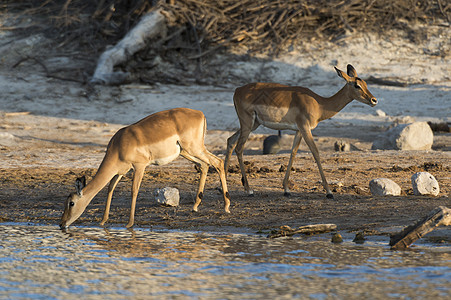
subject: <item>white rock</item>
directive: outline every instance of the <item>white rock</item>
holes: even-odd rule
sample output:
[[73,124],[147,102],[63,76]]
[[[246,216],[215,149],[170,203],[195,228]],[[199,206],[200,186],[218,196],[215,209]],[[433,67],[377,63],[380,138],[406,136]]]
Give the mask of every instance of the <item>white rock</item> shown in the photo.
[[375,115],[381,117],[386,117],[386,113],[383,111],[379,109],[378,108],[375,112]]
[[436,196],[440,193],[439,185],[437,181],[433,175],[427,172],[418,172],[414,174],[413,174],[411,178],[412,185],[414,194],[417,195],[432,195]]
[[15,144],[16,142],[16,138],[14,135],[7,132],[0,132],[0,145],[5,146],[11,146]]
[[399,185],[393,181],[387,178],[378,178],[370,181],[369,185],[372,195],[381,196],[390,195],[397,196],[401,194],[401,189]]
[[425,122],[416,122],[409,124],[401,124],[390,129],[374,140],[372,147],[373,150],[379,149],[384,150],[430,150],[433,143],[433,133],[429,125]]
[[156,189],[154,193],[156,198],[157,202],[163,205],[172,206],[176,207],[179,206],[180,195],[179,194],[179,190],[175,188],[170,187],[166,187],[161,189]]
[[3,140],[14,140],[15,138],[15,136],[14,135],[7,132],[0,132],[0,139]]

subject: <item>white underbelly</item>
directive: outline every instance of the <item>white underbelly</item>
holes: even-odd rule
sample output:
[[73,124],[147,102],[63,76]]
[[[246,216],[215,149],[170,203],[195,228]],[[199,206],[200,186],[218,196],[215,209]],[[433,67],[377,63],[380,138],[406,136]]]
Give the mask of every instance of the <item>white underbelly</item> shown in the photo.
[[170,153],[166,153],[162,152],[158,153],[158,155],[154,157],[150,164],[157,165],[164,165],[169,163],[176,159],[180,154],[180,147],[177,143],[176,146],[177,147],[174,147]]
[[290,123],[285,123],[273,122],[265,120],[260,119],[257,113],[257,121],[262,125],[268,128],[274,129],[277,130],[291,130],[298,131],[298,126],[297,128],[296,124]]

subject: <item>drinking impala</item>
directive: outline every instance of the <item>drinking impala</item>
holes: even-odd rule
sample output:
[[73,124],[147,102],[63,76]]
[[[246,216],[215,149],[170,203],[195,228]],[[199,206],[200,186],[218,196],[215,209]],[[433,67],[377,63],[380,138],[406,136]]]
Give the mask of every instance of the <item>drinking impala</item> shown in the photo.
[[130,216],[127,228],[133,226],[135,209],[138,192],[146,166],[150,164],[163,165],[172,161],[180,155],[200,166],[201,174],[193,210],[197,211],[202,198],[209,165],[213,166],[219,174],[222,187],[225,212],[229,212],[230,201],[226,183],[223,161],[208,151],[203,144],[206,132],[206,120],[202,112],[186,108],[178,108],[156,113],[149,116],[136,123],[121,129],[111,138],[104,158],[94,178],[86,185],[84,179],[79,178],[76,182],[76,193],[72,193],[65,202],[64,211],[61,222],[61,228],[67,227],[79,218],[95,195],[109,182],[107,200],[101,225],[104,225],[108,218],[113,191],[120,180],[130,169],[134,169],[132,188],[132,196]]

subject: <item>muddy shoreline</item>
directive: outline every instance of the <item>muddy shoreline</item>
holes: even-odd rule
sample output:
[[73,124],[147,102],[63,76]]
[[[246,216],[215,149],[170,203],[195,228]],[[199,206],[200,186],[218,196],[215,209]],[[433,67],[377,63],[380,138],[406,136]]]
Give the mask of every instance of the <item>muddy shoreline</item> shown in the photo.
[[[249,164],[249,181],[255,192],[255,197],[246,196],[240,183],[240,174],[233,172],[228,175],[228,182],[231,198],[231,215],[222,211],[222,195],[218,192],[219,180],[217,174],[209,172],[203,201],[197,213],[191,211],[199,175],[192,164],[180,158],[167,166],[147,168],[138,198],[135,223],[136,227],[162,226],[166,228],[188,230],[268,232],[284,225],[295,227],[311,224],[330,223],[336,224],[339,231],[348,232],[364,231],[368,234],[383,234],[411,224],[438,206],[451,207],[451,184],[449,156],[446,152],[424,151],[420,152],[367,151],[342,153],[327,152],[322,155],[324,169],[335,194],[335,200],[327,199],[320,183],[318,171],[310,153],[302,152],[298,155],[291,178],[292,196],[285,197],[281,188],[284,172],[280,172],[280,167],[287,164],[288,154],[268,155],[249,155],[245,157]],[[73,184],[77,176],[86,175],[89,181],[96,172],[96,168],[75,169],[67,168],[0,168],[2,189],[0,195],[0,222],[27,222],[41,224],[58,225],[62,214],[65,197],[74,190]],[[106,226],[123,227],[128,222],[131,181],[130,172],[120,183],[115,191],[109,220]],[[414,196],[410,184],[410,176],[416,172],[425,170],[434,174],[442,187],[438,197]],[[84,213],[73,225],[97,226],[102,218],[106,196],[105,187],[93,200]],[[374,197],[369,191],[368,182],[375,177],[390,177],[402,187],[403,195],[397,196]],[[164,186],[176,187],[180,190],[181,200],[178,208],[160,206],[154,199],[153,191]],[[232,164],[237,162],[233,156]]]

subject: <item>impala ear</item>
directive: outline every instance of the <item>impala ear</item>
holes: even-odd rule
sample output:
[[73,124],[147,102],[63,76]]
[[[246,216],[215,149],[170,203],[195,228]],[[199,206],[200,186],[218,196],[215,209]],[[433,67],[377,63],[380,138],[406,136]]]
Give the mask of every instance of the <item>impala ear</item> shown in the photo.
[[78,195],[78,196],[82,196],[83,193],[82,192],[83,189],[86,185],[86,178],[84,175],[83,177],[77,178],[75,183],[76,191]]
[[357,73],[354,67],[350,64],[348,64],[347,67],[347,74],[351,77],[357,77]]
[[334,68],[336,71],[339,77],[340,77],[344,79],[348,82],[349,82],[350,78],[348,75],[334,66]]

